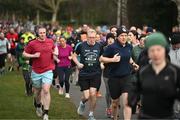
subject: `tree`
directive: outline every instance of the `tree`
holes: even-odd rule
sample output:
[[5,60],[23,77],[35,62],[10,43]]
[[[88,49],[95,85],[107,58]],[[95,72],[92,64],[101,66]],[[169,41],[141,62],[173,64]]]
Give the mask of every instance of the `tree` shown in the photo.
[[136,0],[136,2],[133,1],[135,0],[128,0],[128,4],[127,2],[128,8],[128,16],[130,25],[134,25],[140,27],[142,27],[143,24],[145,24],[152,27],[157,29],[157,30],[162,32],[167,35],[165,36],[170,36],[170,35],[172,31],[172,27],[178,24],[177,19],[178,12],[177,9],[177,5],[171,0],[146,0],[148,1],[142,0]]
[[60,4],[61,2],[68,1],[66,0],[30,0],[28,1],[29,3],[30,4],[41,10],[45,12],[48,12],[52,13],[52,23],[56,22],[58,13],[59,12]]
[[180,22],[180,0],[173,0],[176,4],[177,5],[178,13],[178,22]]
[[127,11],[127,0],[113,0],[113,1],[117,7],[117,13],[116,24],[117,26],[124,25],[128,26]]

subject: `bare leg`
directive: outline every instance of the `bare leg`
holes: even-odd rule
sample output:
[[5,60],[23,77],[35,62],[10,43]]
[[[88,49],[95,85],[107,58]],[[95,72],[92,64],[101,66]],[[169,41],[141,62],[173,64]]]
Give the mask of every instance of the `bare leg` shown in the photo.
[[126,120],[130,120],[131,118],[132,110],[130,106],[128,104],[128,93],[124,93],[122,94],[123,104],[123,109],[124,119]]
[[118,117],[118,108],[119,102],[119,98],[117,99],[112,100],[112,108],[113,120],[117,120],[118,119],[117,115]]

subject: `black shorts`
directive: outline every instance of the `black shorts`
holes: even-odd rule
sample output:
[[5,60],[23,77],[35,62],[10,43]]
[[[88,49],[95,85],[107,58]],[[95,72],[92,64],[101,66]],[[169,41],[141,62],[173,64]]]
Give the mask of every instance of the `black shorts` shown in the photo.
[[118,99],[121,95],[123,93],[127,92],[127,93],[131,91],[129,90],[131,90],[133,86],[131,81],[131,77],[129,76],[127,76],[122,78],[110,77],[109,81],[108,79],[108,83],[110,94],[112,99]]
[[97,76],[88,77],[90,76],[86,77],[82,76],[84,77],[80,76],[79,75],[79,79],[78,82],[81,89],[81,91],[87,90],[91,88],[92,87],[98,89],[100,87],[101,83],[101,75],[97,75]]

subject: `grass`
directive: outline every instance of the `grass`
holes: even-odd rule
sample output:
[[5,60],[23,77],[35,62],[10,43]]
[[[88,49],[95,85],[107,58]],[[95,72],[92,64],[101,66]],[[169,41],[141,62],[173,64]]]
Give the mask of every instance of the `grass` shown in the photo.
[[[0,119],[22,119],[26,120],[31,119],[41,119],[36,116],[35,110],[33,106],[33,97],[29,97],[25,96],[25,92],[24,81],[21,72],[15,71],[13,72],[8,72],[5,74],[6,75],[0,76]],[[57,94],[57,90],[56,90],[53,88],[51,88],[51,104],[49,114],[49,118],[52,119],[84,119],[81,117],[78,116],[80,115],[77,115],[75,105],[67,99],[62,96],[62,97]]]

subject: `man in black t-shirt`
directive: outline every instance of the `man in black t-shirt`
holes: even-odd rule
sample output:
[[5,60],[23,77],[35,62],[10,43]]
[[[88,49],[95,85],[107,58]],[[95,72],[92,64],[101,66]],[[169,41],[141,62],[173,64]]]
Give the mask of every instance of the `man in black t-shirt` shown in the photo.
[[[76,64],[80,70],[79,73],[79,82],[78,80],[81,90],[82,92],[83,90],[83,95],[81,99],[80,104],[77,111],[78,113],[78,114],[82,115],[85,109],[85,104],[89,99],[90,104],[89,119],[94,120],[94,117],[93,113],[95,108],[96,102],[96,92],[99,87],[101,83],[101,71],[99,59],[102,53],[102,47],[99,43],[95,42],[96,32],[95,30],[91,29],[87,32],[88,38],[86,42],[83,42],[79,45],[75,51],[73,59]],[[77,55],[81,55],[80,62],[79,62],[77,58]]]

